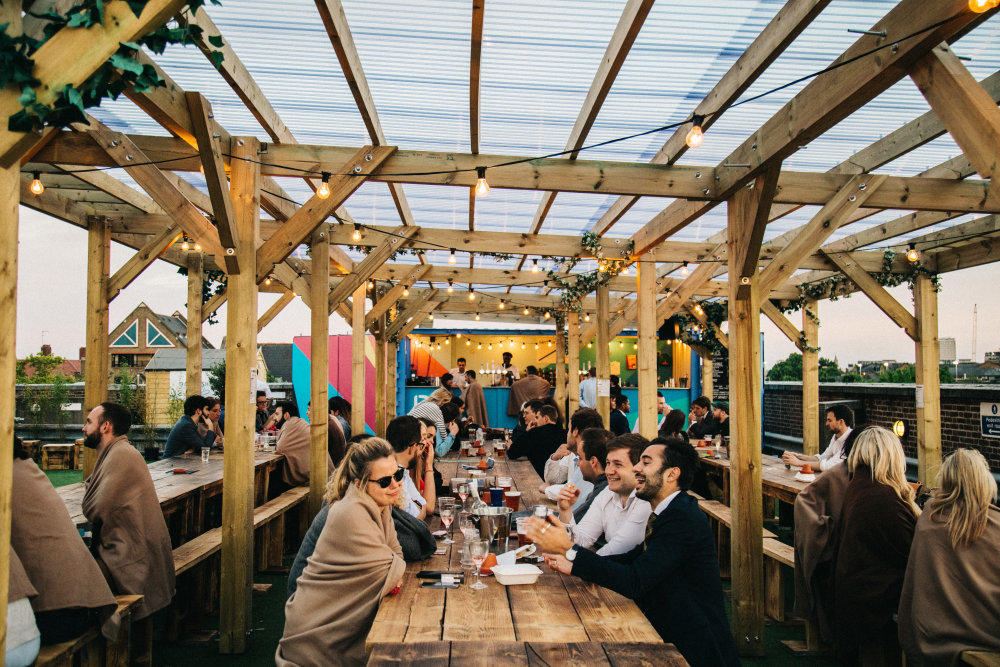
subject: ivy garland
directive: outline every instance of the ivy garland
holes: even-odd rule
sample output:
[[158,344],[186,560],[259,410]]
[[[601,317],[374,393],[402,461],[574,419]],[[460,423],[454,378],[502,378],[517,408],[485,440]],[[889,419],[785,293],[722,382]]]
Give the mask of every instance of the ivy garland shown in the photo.
[[[21,88],[19,101],[23,108],[8,119],[8,131],[31,132],[46,126],[60,127],[76,122],[86,123],[86,108],[98,106],[104,98],[116,99],[128,88],[142,92],[165,84],[153,66],[140,62],[136,56],[143,46],[160,55],[169,44],[197,44],[203,32],[202,27],[192,24],[182,25],[172,22],[153,31],[133,42],[123,42],[115,53],[79,86],[66,85],[51,104],[38,102],[36,89],[42,83],[33,76],[34,64],[32,56],[42,44],[63,28],[85,28],[104,23],[105,0],[84,0],[63,14],[53,11],[29,14],[47,21],[43,29],[44,38],[40,40],[24,35],[13,37],[6,34],[7,23],[0,25],[0,89],[10,83]],[[148,0],[125,0],[135,17],[140,16]],[[216,67],[222,66],[223,54],[219,51],[212,51],[209,55]],[[205,4],[205,0],[190,0],[188,9],[192,14]],[[208,36],[208,42],[219,49],[224,43],[220,35]],[[220,0],[209,0],[218,5]]]
[[[226,289],[228,281],[228,276],[223,271],[213,270],[205,270],[202,285],[202,304],[207,303],[212,297]],[[210,324],[215,324],[219,321],[216,318],[216,311],[213,311],[205,321]],[[184,276],[188,276],[188,268],[183,266],[178,268],[177,273]]]
[[717,336],[717,327],[728,320],[728,301],[705,301],[700,304],[708,324],[702,324],[700,320],[688,314],[678,313],[676,318],[680,324],[680,338],[684,343],[701,345],[713,351],[725,351],[725,347]]
[[[560,277],[555,270],[547,271],[548,280],[554,283],[561,290],[560,299],[562,305],[568,309],[572,308],[579,312],[582,311],[581,300],[600,286],[608,284],[612,278],[620,274],[630,263],[629,259],[634,249],[634,242],[630,240],[623,249],[624,259],[608,258],[604,255],[600,236],[592,232],[586,232],[581,238],[582,247],[597,260],[598,266],[596,270],[565,278]],[[581,260],[577,257],[562,260],[564,271],[570,271]]]

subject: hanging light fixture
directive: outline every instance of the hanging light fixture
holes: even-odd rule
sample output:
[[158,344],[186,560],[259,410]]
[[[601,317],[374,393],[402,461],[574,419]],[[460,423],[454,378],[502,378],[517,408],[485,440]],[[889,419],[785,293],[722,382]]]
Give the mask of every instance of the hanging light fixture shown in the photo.
[[525,343],[522,342],[521,347],[522,350],[526,349],[526,347]]
[[505,303],[504,299],[501,299],[499,305],[499,309],[502,310],[505,308]]
[[915,244],[911,243],[909,246],[908,252],[906,254],[906,258],[911,262],[916,262],[919,258],[919,254],[915,247]]
[[190,245],[187,237],[184,234],[183,239],[183,240],[181,244],[181,249],[184,251],[188,251],[190,247]]
[[488,350],[492,351],[493,347],[492,343],[489,343],[488,346]]
[[548,347],[553,347],[553,343],[552,341],[548,341]]
[[590,322],[590,318],[591,320],[589,313],[587,313],[586,315],[585,313],[584,320],[586,322]]
[[534,349],[537,350],[539,349],[539,346],[537,342],[536,342],[534,346]]
[[354,223],[354,230],[352,236],[352,240],[357,241],[361,241],[361,235],[360,226],[358,223]]
[[490,191],[490,187],[486,180],[486,166],[480,166],[476,168],[477,174],[477,183],[475,188],[476,196],[479,197],[484,197],[488,195]]
[[404,286],[403,293],[401,294],[405,297],[407,297],[409,296],[409,292],[408,287]]
[[545,319],[550,319],[551,315],[552,314],[548,311],[545,311],[544,316]]
[[329,185],[330,173],[324,171],[322,174],[322,180],[320,185],[315,194],[322,199],[326,199],[331,195],[331,190]]
[[459,339],[463,336],[462,335],[461,332],[457,332],[459,333],[456,333],[456,338]]
[[529,315],[529,309],[526,307],[525,306],[523,313],[525,316]]
[[450,337],[446,337],[445,340],[445,345],[450,345]]
[[468,339],[466,339],[465,345],[467,346],[471,346],[471,341]]
[[593,346],[592,342],[588,342],[587,344],[587,348],[592,348]]
[[456,258],[456,252],[454,248],[453,247],[450,251],[449,259],[448,260],[449,264],[456,264],[457,259]]
[[468,298],[470,301],[474,301],[476,297],[475,294],[474,288],[470,285],[468,293]]
[[195,241],[193,247],[194,251],[199,252],[203,249],[201,247],[199,242]]
[[270,286],[272,282],[272,279],[270,275],[269,275],[265,278],[264,283],[265,286]]
[[688,262],[684,261],[680,272],[682,276],[687,276],[688,274]]
[[453,288],[453,279],[449,278],[448,281],[448,285],[447,292],[449,293],[453,293],[454,289]]
[[33,172],[33,179],[30,185],[30,192],[36,196],[40,196],[44,191],[45,188],[40,179],[40,172],[35,171],[37,172]]
[[482,349],[482,345],[480,341],[477,346],[477,350],[481,350]]
[[430,313],[429,316],[430,321],[433,321],[434,319],[433,313]]
[[533,258],[533,264],[531,270],[532,273],[539,273],[538,260],[536,257],[534,260]]
[[693,114],[692,119],[692,127],[687,134],[685,141],[688,147],[695,149],[702,145],[704,136],[703,133],[702,125],[704,121],[704,116],[699,114]]
[[475,321],[480,321],[480,314],[478,311],[475,316]]

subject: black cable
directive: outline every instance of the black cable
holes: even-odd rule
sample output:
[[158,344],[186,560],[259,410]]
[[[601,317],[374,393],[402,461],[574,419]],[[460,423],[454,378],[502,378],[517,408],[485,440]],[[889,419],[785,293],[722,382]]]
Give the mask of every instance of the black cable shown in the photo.
[[[127,169],[133,167],[162,164],[177,161],[190,159],[194,156],[182,156],[158,160],[154,160],[125,165],[118,165],[103,167],[95,167],[80,169],[67,169],[60,167],[61,173],[70,174],[105,171],[116,169]],[[45,173],[57,173],[55,172],[42,172]]]

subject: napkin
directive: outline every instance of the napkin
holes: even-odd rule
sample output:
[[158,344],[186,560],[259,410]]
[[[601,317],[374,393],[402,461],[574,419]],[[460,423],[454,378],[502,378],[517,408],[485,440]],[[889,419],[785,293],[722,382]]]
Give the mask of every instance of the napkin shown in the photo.
[[529,556],[534,553],[536,548],[534,544],[528,544],[513,550],[497,555],[497,565],[514,565],[518,558]]

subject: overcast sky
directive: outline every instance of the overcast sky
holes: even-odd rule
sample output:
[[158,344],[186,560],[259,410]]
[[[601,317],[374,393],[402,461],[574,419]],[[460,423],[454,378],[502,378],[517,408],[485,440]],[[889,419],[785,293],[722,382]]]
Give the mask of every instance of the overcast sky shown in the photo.
[[[19,359],[39,349],[43,341],[51,345],[55,354],[76,360],[80,346],[85,346],[86,231],[21,206],[17,333],[16,349]],[[862,294],[835,302],[823,301],[819,304],[821,357],[836,357],[842,367],[859,360],[895,359],[899,361],[914,361],[914,346],[911,340]],[[973,307],[978,303],[978,339],[975,358],[981,362],[986,351],[1000,351],[1000,300],[996,291],[1000,278],[1000,263],[944,274],[939,299],[939,337],[955,337],[960,359],[972,356]],[[112,330],[141,301],[162,315],[186,310],[186,278],[178,274],[175,266],[159,261],[154,263],[111,303],[109,320]],[[298,297],[260,333],[259,342],[291,342],[293,337],[310,333],[309,311]],[[768,368],[796,349],[765,317],[761,319],[765,336],[764,355]],[[219,312],[219,324],[205,326],[204,335],[218,348],[225,334],[225,305]],[[113,243],[111,251],[112,274],[135,251]],[[912,298],[907,286],[889,290],[904,305],[912,309]],[[338,315],[331,316],[331,333],[349,333],[349,327]],[[272,294],[261,294],[258,312],[263,313],[279,296]],[[801,326],[798,312],[790,318]]]

